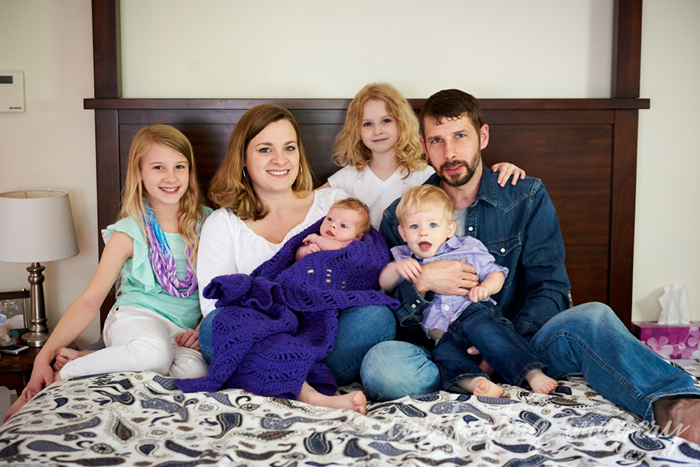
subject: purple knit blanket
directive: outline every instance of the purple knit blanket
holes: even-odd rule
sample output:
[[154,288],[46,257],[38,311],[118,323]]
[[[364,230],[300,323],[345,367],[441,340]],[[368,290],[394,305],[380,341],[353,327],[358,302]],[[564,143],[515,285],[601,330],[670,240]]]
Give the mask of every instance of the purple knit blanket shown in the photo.
[[321,220],[288,241],[276,255],[256,269],[251,275],[239,274],[216,277],[204,290],[205,297],[217,300],[216,307],[221,309],[212,322],[212,360],[206,378],[176,380],[177,387],[186,392],[202,391],[210,392],[225,388],[240,388],[259,395],[296,399],[305,381],[321,393],[332,396],[337,389],[335,381],[327,366],[320,361],[332,351],[337,333],[338,313],[343,309],[354,306],[386,305],[394,309],[400,304],[378,290],[378,276],[390,259],[388,249],[381,235],[375,229],[344,249],[312,253],[295,262],[295,253],[305,237],[319,231]]

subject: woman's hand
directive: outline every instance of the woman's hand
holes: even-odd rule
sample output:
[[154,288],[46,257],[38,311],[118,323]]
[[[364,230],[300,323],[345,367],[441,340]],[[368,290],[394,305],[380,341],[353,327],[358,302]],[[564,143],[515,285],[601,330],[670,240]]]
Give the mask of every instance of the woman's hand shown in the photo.
[[512,185],[516,185],[519,179],[523,179],[527,176],[524,170],[510,163],[497,163],[492,166],[492,172],[499,172],[499,175],[497,181],[500,186],[504,187],[506,183],[511,176],[513,177],[511,183]]
[[185,347],[190,348],[196,350],[200,350],[199,342],[198,337],[198,329],[189,329],[175,337],[177,344],[181,347]]

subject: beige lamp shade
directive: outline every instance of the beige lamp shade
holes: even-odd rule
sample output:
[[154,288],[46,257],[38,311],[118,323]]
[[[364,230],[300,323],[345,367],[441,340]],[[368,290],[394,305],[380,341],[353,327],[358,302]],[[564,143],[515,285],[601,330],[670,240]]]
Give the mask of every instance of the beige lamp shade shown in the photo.
[[34,263],[53,261],[67,258],[77,255],[79,251],[68,192],[55,190],[31,190],[0,193],[0,261],[9,262]]

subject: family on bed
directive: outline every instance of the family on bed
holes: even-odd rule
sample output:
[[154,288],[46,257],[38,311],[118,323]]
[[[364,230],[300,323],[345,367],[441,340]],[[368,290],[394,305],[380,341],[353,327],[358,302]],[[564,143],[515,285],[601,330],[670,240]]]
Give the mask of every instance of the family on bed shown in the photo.
[[[6,420],[46,386],[63,378],[110,372],[151,370],[174,377],[184,391],[241,388],[260,395],[293,398],[309,404],[365,412],[368,397],[379,402],[443,389],[499,398],[504,391],[490,378],[494,371],[512,385],[528,383],[534,392],[546,394],[558,387],[555,378],[580,371],[593,389],[617,405],[661,427],[662,431],[700,443],[700,395],[691,376],[662,360],[635,339],[608,306],[596,302],[572,306],[564,260],[564,246],[555,209],[542,183],[511,164],[498,164],[489,171],[482,163],[481,152],[490,141],[476,98],[459,90],[442,90],[425,101],[418,119],[406,99],[389,84],[370,84],[351,101],[343,128],[337,137],[333,158],[342,168],[317,190],[313,190],[312,175],[294,118],[288,110],[268,103],[245,112],[230,137],[225,159],[211,183],[209,199],[220,208],[213,212],[201,204],[191,144],[180,131],[162,124],[139,130],[132,143],[119,222],[108,227],[109,238],[97,270],[81,296],[70,306],[36,358],[30,382],[5,416]],[[80,352],[66,348],[93,320],[112,285],[121,276],[118,298],[103,327],[104,349]],[[360,380],[365,390],[336,395],[337,386]]]

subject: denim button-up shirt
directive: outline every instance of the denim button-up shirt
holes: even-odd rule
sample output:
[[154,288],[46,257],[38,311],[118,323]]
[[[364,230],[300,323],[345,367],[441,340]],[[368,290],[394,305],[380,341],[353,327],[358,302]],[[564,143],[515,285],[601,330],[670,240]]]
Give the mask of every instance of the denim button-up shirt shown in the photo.
[[[565,254],[564,245],[556,212],[543,184],[539,179],[527,177],[515,186],[508,184],[502,188],[497,183],[497,175],[484,166],[480,185],[475,202],[466,209],[464,233],[480,240],[494,257],[497,264],[508,268],[509,273],[501,291],[492,297],[500,306],[505,317],[512,321],[517,332],[528,341],[549,319],[571,306],[569,298],[570,286],[564,263]],[[425,298],[418,293],[412,283],[405,281],[396,288],[395,296],[403,303],[396,313],[400,326],[417,325],[422,319],[422,314],[432,301],[434,294],[428,293]],[[399,200],[395,200],[384,212],[380,230],[390,248],[404,243],[398,232],[398,222],[395,212]],[[439,186],[441,178],[436,173],[424,183]]]

